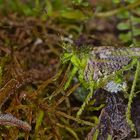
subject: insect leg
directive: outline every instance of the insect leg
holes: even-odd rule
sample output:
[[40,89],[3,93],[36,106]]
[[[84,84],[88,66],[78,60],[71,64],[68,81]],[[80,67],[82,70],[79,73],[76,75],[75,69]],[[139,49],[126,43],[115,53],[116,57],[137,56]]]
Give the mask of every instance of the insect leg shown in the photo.
[[74,66],[69,76],[69,78],[64,87],[64,91],[65,90],[70,86],[70,82],[71,82],[74,76],[78,70],[78,68]]

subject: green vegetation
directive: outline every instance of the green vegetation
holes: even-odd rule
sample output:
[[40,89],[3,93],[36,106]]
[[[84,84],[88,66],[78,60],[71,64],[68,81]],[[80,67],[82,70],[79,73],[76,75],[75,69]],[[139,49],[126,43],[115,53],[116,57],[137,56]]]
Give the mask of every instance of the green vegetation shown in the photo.
[[101,139],[110,140],[116,138],[117,140],[122,139],[127,139],[139,136],[139,109],[140,103],[139,99],[140,83],[139,63],[140,57],[140,28],[140,0],[127,0],[123,1],[117,0],[110,0],[106,1],[102,0],[43,0],[0,0],[0,15],[1,19],[0,24],[0,108],[0,139],[8,139],[13,140],[17,139],[55,140],[82,140],[86,139],[91,140]]

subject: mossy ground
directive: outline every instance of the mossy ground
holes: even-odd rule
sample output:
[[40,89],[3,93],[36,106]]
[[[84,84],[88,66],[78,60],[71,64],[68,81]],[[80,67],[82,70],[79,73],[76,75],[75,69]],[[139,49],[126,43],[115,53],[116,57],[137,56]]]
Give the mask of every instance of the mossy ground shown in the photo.
[[[74,92],[78,92],[80,97],[80,92],[89,92],[84,89],[81,91],[80,85],[76,78],[67,90],[63,90],[68,77],[68,75],[71,70],[71,65],[62,65],[60,59],[63,49],[61,46],[63,41],[72,42],[79,47],[82,45],[93,45],[97,46],[102,45],[112,45],[116,46],[120,45],[124,45],[118,38],[120,31],[116,28],[119,21],[111,12],[115,8],[120,8],[122,4],[113,4],[111,0],[109,2],[101,1],[81,1],[75,0],[71,1],[65,0],[48,1],[30,0],[12,0],[10,1],[0,0],[0,78],[0,101],[1,113],[4,114],[9,113],[20,120],[27,122],[32,127],[31,131],[26,131],[26,124],[20,125],[13,126],[15,121],[9,120],[10,126],[0,119],[0,139],[9,140],[21,139],[31,140],[35,139],[40,140],[69,140],[67,139],[76,140],[84,140],[91,129],[97,125],[99,121],[99,117],[101,110],[103,107],[102,102],[95,103],[93,107],[94,100],[88,105],[80,119],[76,118],[76,113],[81,105],[83,103],[74,96]],[[132,116],[138,132],[138,136],[140,135],[139,128],[140,121],[139,120],[139,106],[140,106],[138,93],[132,106],[132,111],[135,115]],[[103,18],[107,15],[97,14],[100,11],[110,11],[110,16],[107,18]],[[131,86],[134,77],[130,77],[129,81]],[[139,86],[136,86],[136,92],[139,92]],[[129,45],[130,39],[125,45]],[[135,8],[133,3],[132,10]],[[139,12],[135,13],[138,17]],[[139,85],[139,78],[137,82]]]

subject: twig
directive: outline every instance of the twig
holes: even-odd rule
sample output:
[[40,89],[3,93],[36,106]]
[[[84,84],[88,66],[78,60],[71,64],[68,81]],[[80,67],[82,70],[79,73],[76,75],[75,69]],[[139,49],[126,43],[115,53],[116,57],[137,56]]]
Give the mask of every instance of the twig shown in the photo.
[[125,7],[123,7],[113,10],[105,12],[96,13],[95,12],[94,17],[104,18],[102,17],[108,17],[118,14],[118,13],[123,11],[126,10],[131,10],[139,6],[140,5],[140,1],[138,0],[134,3],[130,4]]

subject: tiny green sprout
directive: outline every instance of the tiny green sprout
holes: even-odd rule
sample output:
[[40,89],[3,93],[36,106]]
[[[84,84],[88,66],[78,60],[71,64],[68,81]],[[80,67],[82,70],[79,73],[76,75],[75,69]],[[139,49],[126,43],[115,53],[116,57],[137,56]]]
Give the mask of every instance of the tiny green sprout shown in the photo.
[[76,51],[72,45],[70,44],[66,45],[68,44],[63,43],[62,47],[63,47],[65,51],[61,57],[62,64],[63,63],[67,63],[65,62],[71,61],[73,65],[77,67],[78,68],[84,68],[86,65],[86,57],[85,59],[86,55],[83,53],[80,54],[80,52]]
[[73,70],[72,68],[71,73],[69,76],[69,78],[64,88],[65,90],[69,87],[70,83],[77,72],[79,73],[79,78],[82,84],[83,82],[83,85],[87,85],[86,84],[83,78],[84,72],[85,66],[86,68],[87,56],[83,53],[79,53],[78,51],[74,50],[74,47],[73,46],[69,44],[67,46],[65,43],[61,46],[63,47],[65,51],[61,57],[61,60],[63,64],[69,62],[71,62],[73,66]]

